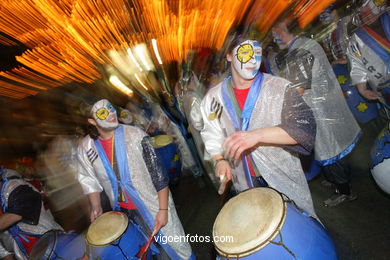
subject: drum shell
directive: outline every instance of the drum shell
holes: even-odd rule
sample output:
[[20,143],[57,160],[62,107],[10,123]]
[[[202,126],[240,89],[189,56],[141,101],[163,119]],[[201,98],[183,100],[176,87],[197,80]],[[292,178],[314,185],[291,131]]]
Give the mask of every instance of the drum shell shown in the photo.
[[388,194],[390,194],[390,133],[389,129],[384,129],[379,135],[375,142],[374,146],[371,153],[371,161],[372,165],[371,172],[374,179],[377,184],[382,190]]
[[[44,254],[34,257],[33,255],[34,247],[31,253],[31,255],[29,259],[34,260],[63,259],[74,260],[78,259],[82,257],[86,251],[86,246],[84,236],[79,234],[73,233],[65,233],[58,231],[51,231],[47,234],[53,237],[48,244],[48,246]],[[39,239],[36,246],[39,246]],[[41,238],[41,239],[45,239],[45,236]]]
[[165,146],[155,148],[156,153],[160,160],[162,164],[164,172],[165,173],[169,176],[170,184],[176,184],[178,183],[181,172],[181,166],[180,154],[178,148],[178,146],[174,143],[172,143]]
[[[247,256],[239,256],[238,259],[253,260],[261,259],[268,260],[280,259],[329,260],[337,259],[336,250],[332,240],[327,233],[323,226],[315,219],[297,210],[293,204],[287,203],[286,218],[281,230],[277,236],[271,241],[276,242],[280,242],[280,233],[282,237],[283,243],[296,257],[291,254],[284,248],[280,245],[277,245],[270,243],[261,249]],[[236,259],[237,257],[232,255],[226,256],[221,255],[216,259]]]
[[[142,232],[139,226],[135,225],[133,222],[129,221],[129,224],[126,230],[118,239],[107,245],[101,246],[87,245],[90,258],[91,259],[138,259],[136,256],[142,246],[146,244],[147,240],[146,236]],[[125,253],[126,257],[123,255]]]

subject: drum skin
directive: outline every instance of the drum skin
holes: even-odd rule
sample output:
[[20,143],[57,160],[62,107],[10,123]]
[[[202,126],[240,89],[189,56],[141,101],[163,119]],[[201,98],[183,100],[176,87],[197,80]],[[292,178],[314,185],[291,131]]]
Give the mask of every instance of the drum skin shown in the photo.
[[388,194],[390,194],[390,135],[389,128],[386,128],[380,133],[374,144],[371,154],[371,161],[372,165],[371,172],[374,179],[377,184],[382,190]]
[[[264,243],[266,245],[248,255],[244,253],[241,255],[225,255],[216,248],[219,253],[218,259],[235,259],[256,260],[261,259],[268,260],[282,259],[325,260],[330,260],[337,259],[336,249],[333,242],[322,225],[315,219],[300,211],[291,203],[287,203],[285,214],[285,219],[280,232],[276,230],[277,235],[273,238],[271,243]],[[273,242],[278,243],[282,241],[284,246],[275,244]],[[242,221],[246,221],[244,218]]]
[[[129,221],[129,225],[123,234],[117,239],[109,244],[102,246],[95,246],[88,243],[88,248],[90,259],[113,259],[117,260],[126,259],[140,259],[136,256],[141,247],[146,244],[147,240],[146,236],[141,232],[140,228],[133,223],[134,222]],[[148,251],[147,259],[151,258]]]
[[157,155],[162,163],[164,172],[169,176],[170,184],[174,185],[178,183],[181,171],[181,163],[179,150],[177,144],[175,144],[172,140],[168,143],[164,142],[161,146],[157,142],[158,138],[164,136],[157,136],[153,138],[155,138],[156,142],[152,142],[155,149]]
[[74,260],[78,259],[82,257],[86,251],[86,246],[84,236],[79,234],[73,233],[66,233],[59,231],[49,231],[35,244],[30,254],[30,260],[59,260],[61,259]]

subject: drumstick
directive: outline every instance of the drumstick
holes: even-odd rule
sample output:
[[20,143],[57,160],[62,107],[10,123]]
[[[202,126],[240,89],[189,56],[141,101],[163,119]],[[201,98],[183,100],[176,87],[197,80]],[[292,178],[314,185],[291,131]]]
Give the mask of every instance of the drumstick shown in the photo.
[[141,248],[138,254],[137,253],[137,257],[141,259],[142,260],[146,259],[146,253],[149,248],[150,245],[154,237],[158,232],[158,230],[154,230],[152,234],[145,245],[141,247]]
[[227,182],[225,180],[225,175],[222,175],[218,178],[220,178],[220,184],[221,182],[219,189],[218,188],[218,192],[220,195],[224,194],[226,187]]

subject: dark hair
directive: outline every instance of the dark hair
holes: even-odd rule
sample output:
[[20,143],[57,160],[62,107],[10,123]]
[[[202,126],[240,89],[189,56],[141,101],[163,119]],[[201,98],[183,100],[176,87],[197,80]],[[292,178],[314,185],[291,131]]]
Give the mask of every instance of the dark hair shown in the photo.
[[95,126],[91,124],[89,124],[87,128],[87,132],[90,137],[95,140],[98,139],[99,135],[99,133],[96,127],[97,126]]
[[228,33],[225,42],[226,46],[226,51],[227,53],[231,53],[236,46],[242,42],[246,40],[255,40],[255,37],[251,36],[250,29],[250,27],[246,26],[239,26],[231,29]]

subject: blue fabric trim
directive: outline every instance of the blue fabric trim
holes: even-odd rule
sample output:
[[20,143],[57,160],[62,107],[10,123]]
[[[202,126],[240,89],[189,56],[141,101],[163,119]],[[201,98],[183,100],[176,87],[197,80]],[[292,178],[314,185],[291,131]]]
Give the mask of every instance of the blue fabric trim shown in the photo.
[[299,37],[297,35],[290,43],[288,47],[289,52],[290,51],[292,47],[295,42]]
[[109,178],[114,195],[114,201],[113,210],[118,211],[119,211],[120,208],[118,202],[118,181],[113,170],[102,145],[99,139],[95,139],[94,142],[96,148],[99,156],[101,159],[102,163]]
[[230,74],[224,81],[221,88],[221,93],[224,105],[225,105],[226,110],[228,113],[232,121],[234,127],[237,132],[240,128],[240,126],[237,117],[233,102],[232,102],[231,98],[235,98],[230,96],[228,89],[228,81],[230,80],[231,76]]
[[347,155],[353,150],[359,140],[362,135],[362,134],[361,130],[358,135],[357,135],[352,143],[343,151],[337,155],[331,158],[321,161],[316,161],[321,165],[319,166],[324,166],[328,165],[333,164]]
[[[260,72],[255,78],[255,79],[251,86],[246,100],[244,106],[241,116],[241,124],[239,125],[237,116],[232,99],[235,98],[230,96],[228,89],[228,82],[232,76],[228,76],[224,81],[221,89],[223,102],[227,111],[232,119],[235,130],[248,131],[249,125],[253,110],[256,104],[260,94],[264,76]],[[253,184],[247,159],[246,155],[242,160],[244,171],[245,176],[247,183],[250,188],[254,187]]]
[[263,79],[263,74],[259,73],[256,77],[250,89],[246,100],[244,106],[241,117],[242,122],[241,129],[241,130],[246,131],[248,130],[251,117],[253,110],[255,106],[261,90]]
[[274,75],[274,74],[271,69],[270,63],[268,59],[264,59],[264,65],[267,72],[268,73],[272,75]]
[[[95,144],[97,148],[99,155],[103,154],[101,157],[102,161],[107,173],[109,176],[112,187],[115,188],[114,193],[115,206],[119,211],[119,205],[117,200],[118,190],[118,183],[122,188],[127,193],[145,222],[149,227],[152,231],[154,224],[154,219],[152,215],[139,196],[138,192],[134,187],[132,183],[130,171],[128,164],[127,156],[127,152],[124,135],[124,129],[122,125],[115,130],[115,152],[119,174],[121,179],[122,180],[118,181],[105,153],[103,148],[99,140],[95,140]],[[167,244],[159,243],[160,245],[170,257],[172,259],[181,259],[168,243]],[[161,231],[157,235],[164,235]]]
[[382,15],[381,15],[380,19],[384,30],[386,35],[387,40],[390,41],[390,17],[388,13],[386,12]]

